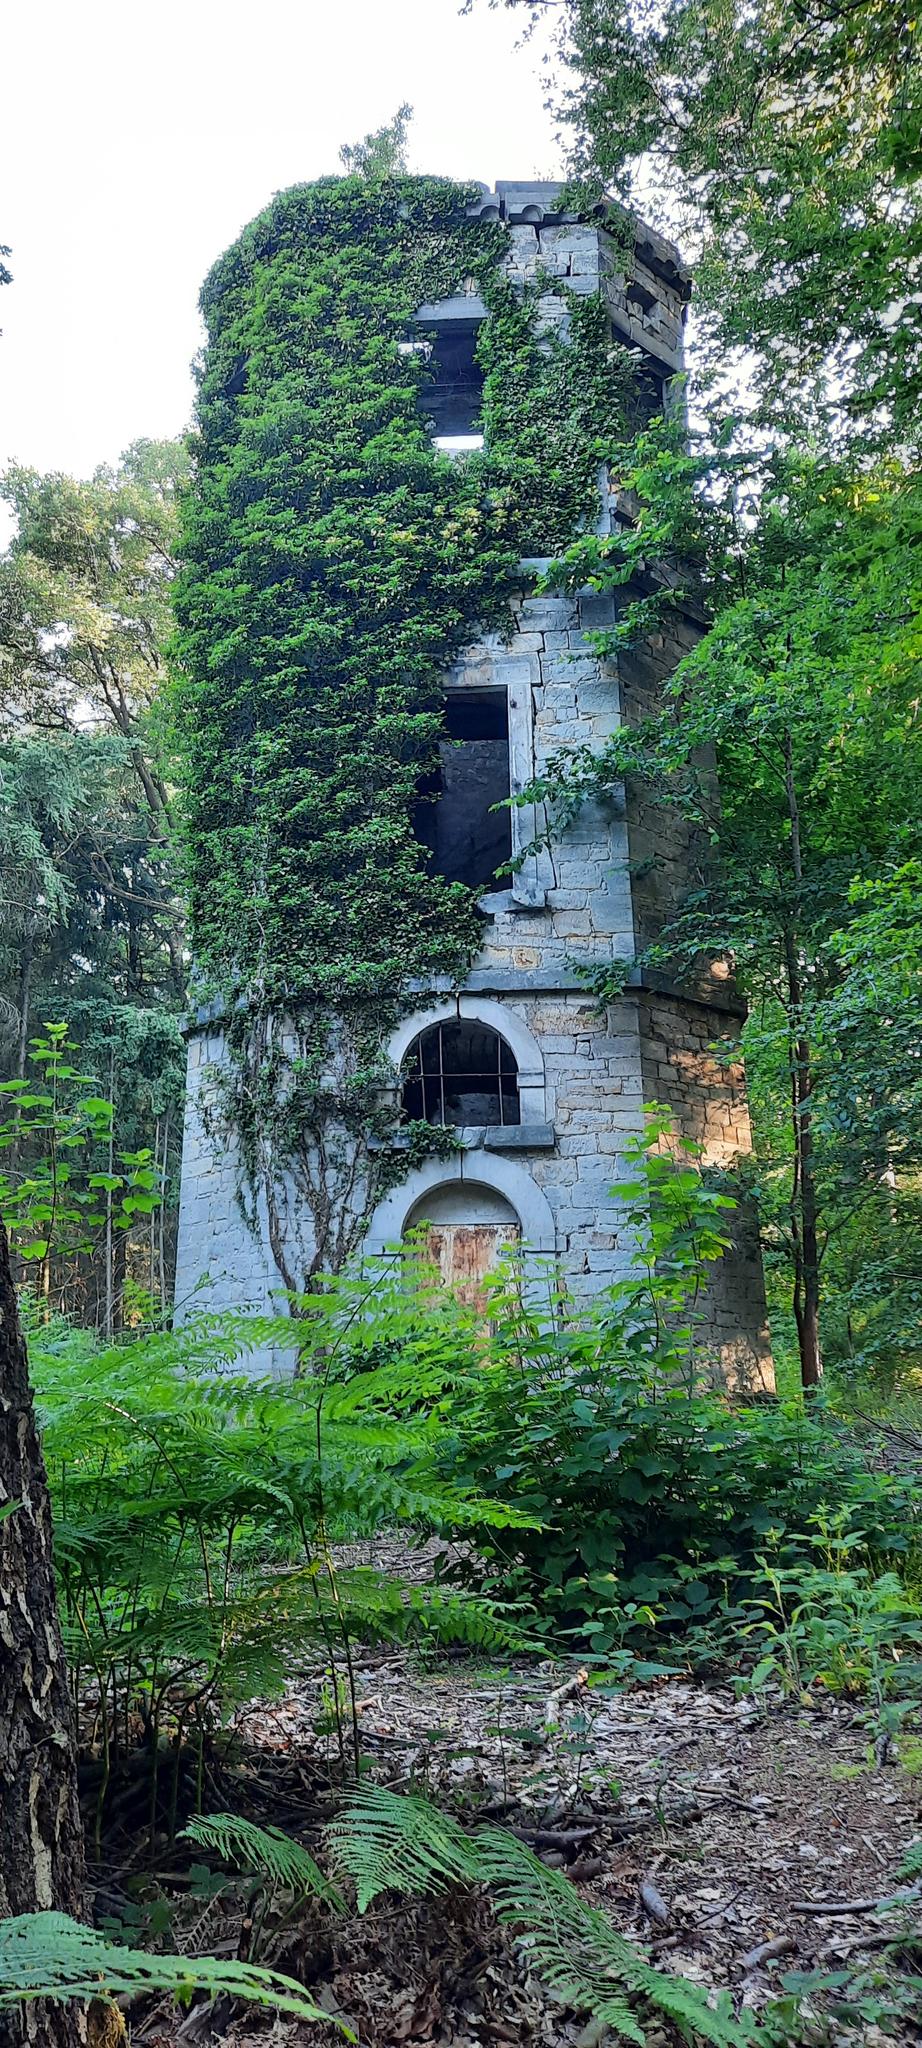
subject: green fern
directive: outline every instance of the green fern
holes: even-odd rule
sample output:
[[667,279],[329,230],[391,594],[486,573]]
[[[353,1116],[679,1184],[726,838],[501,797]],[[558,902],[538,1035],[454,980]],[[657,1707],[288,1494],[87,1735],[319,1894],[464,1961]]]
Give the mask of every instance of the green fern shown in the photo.
[[428,1894],[452,1883],[481,1883],[489,1888],[497,1917],[522,1931],[537,1972],[573,2004],[589,2011],[621,2038],[642,2048],[648,2035],[643,2022],[644,2006],[667,2016],[688,2043],[707,2042],[714,2048],[756,2048],[763,2037],[749,2015],[735,2016],[727,1992],[717,1998],[687,1980],[656,1971],[627,1939],[617,1933],[603,1913],[587,1905],[563,1873],[549,1869],[524,1845],[503,1830],[483,1827],[470,1836],[458,1823],[419,1798],[363,1786],[329,1831],[336,1863],[355,1883],[360,1912],[385,1890]]
[[[121,1946],[63,1913],[41,1912],[0,1921],[0,2009],[42,1997],[60,2001],[168,1991],[184,2003],[197,1991],[253,2002],[302,2019],[331,2024],[331,2015],[318,2006],[295,1980],[273,1970],[226,1959],[155,1955]],[[356,2038],[339,2020],[334,2022],[351,2041]]]
[[358,1908],[361,1913],[382,1893],[391,1890],[415,1896],[442,1890],[446,1884],[477,1882],[479,1874],[473,1840],[456,1821],[418,1797],[396,1795],[380,1787],[368,1786],[358,1791],[348,1809],[330,1825],[329,1834],[336,1865],[355,1882]]
[[259,1875],[272,1885],[282,1886],[299,1898],[315,1896],[339,1914],[346,1912],[346,1902],[304,1847],[274,1826],[263,1828],[233,1813],[195,1817],[182,1832],[201,1847],[213,1851],[232,1867]]
[[910,1880],[922,1878],[922,1837],[910,1844],[899,1867],[898,1876],[901,1880]]
[[527,1932],[530,1953],[539,1974],[574,2003],[584,2007],[625,2039],[643,2044],[647,2034],[626,2001],[633,1996],[669,2017],[686,2040],[712,2043],[714,2048],[751,2048],[761,2037],[747,2014],[737,2021],[728,1993],[712,2002],[713,1994],[683,1978],[654,1970],[633,1944],[615,1930],[603,1912],[587,1904],[563,1872],[549,1868],[523,1844],[503,1830],[484,1827],[473,1838],[480,1881],[488,1885],[498,1919],[522,1926]]

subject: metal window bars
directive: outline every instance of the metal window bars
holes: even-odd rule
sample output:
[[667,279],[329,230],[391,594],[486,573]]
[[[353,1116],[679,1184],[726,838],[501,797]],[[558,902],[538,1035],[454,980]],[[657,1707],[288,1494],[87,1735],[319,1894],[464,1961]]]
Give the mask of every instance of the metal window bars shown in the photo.
[[414,1042],[406,1056],[402,1097],[403,1117],[445,1126],[517,1125],[520,1121],[516,1060],[500,1035],[474,1021],[460,1020],[430,1025]]

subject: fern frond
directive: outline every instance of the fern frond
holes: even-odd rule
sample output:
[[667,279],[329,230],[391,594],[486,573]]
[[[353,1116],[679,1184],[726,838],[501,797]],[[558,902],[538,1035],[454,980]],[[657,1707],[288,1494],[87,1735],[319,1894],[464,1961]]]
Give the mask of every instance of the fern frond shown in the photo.
[[710,2043],[712,2048],[755,2048],[763,2037],[748,2013],[737,2018],[725,1992],[714,2003],[706,1989],[654,1969],[635,1946],[612,1927],[605,1914],[587,1904],[564,1873],[550,1869],[522,1843],[503,1830],[483,1827],[470,1836],[458,1823],[422,1799],[363,1786],[330,1830],[335,1861],[355,1882],[360,1912],[385,1890],[416,1894],[438,1891],[451,1882],[487,1885],[498,1918],[519,1928],[537,1973],[574,2005],[592,2013],[619,2037],[642,2048],[648,2034],[643,2022],[644,2008],[653,2008],[670,2019],[688,2043]]
[[[60,2001],[168,1991],[184,2003],[198,1990],[213,1996],[224,1994],[329,2025],[332,2017],[318,2006],[295,1980],[273,1970],[228,1959],[153,1954],[121,1946],[63,1913],[41,1912],[0,1921],[0,2009],[42,1997]],[[351,2041],[356,2037],[338,2021],[334,2021]]]
[[548,1868],[526,1846],[501,1829],[483,1828],[472,1838],[481,1882],[488,1885],[498,1918],[524,1927],[538,1974],[625,2038],[642,2044],[646,2037],[624,1996],[641,1999],[669,2017],[688,2041],[710,2042],[714,2048],[750,2048],[760,2037],[747,2016],[737,2021],[726,1995],[712,2006],[707,1990],[682,1978],[655,1970],[632,1943],[614,1929],[604,1912],[587,1904],[564,1873]]
[[480,1649],[525,1652],[536,1648],[535,1639],[486,1597],[441,1587],[422,1586],[408,1588],[406,1595],[406,1612],[423,1622],[427,1631],[440,1643],[454,1643]]
[[232,1867],[255,1874],[284,1887],[300,1898],[316,1896],[338,1913],[346,1912],[346,1901],[303,1846],[274,1826],[264,1828],[240,1816],[229,1813],[195,1817],[182,1832],[201,1847],[213,1851]]
[[358,1908],[361,1913],[382,1893],[391,1890],[417,1897],[444,1888],[446,1884],[477,1882],[478,1874],[472,1838],[450,1817],[420,1798],[395,1794],[379,1787],[365,1786],[356,1793],[345,1813],[332,1823],[328,1833],[337,1867],[355,1881]]
[[909,1880],[922,1878],[922,1837],[910,1844],[903,1858],[897,1874],[900,1880]]

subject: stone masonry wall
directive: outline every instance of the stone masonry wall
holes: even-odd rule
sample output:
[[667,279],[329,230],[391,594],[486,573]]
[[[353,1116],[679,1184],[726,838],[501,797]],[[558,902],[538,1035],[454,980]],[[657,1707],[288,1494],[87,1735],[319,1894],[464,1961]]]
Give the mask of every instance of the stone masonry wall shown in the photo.
[[[509,1192],[514,1174],[539,1191],[559,1263],[576,1294],[592,1294],[629,1269],[633,1247],[616,1184],[626,1176],[625,1142],[642,1129],[644,1100],[666,1101],[684,1129],[703,1139],[710,1162],[725,1166],[750,1147],[741,1069],[721,1067],[708,1048],[721,1034],[738,1030],[739,1010],[718,970],[693,989],[649,991],[634,963],[688,888],[700,855],[682,823],[637,791],[585,806],[548,847],[526,855],[514,877],[482,897],[483,942],[461,999],[498,1004],[525,1024],[535,1045],[544,1085],[544,1121],[501,1133],[467,1132],[463,1156],[443,1169],[446,1183],[461,1176]],[[536,563],[532,563],[512,601],[509,637],[486,635],[464,653],[446,677],[446,691],[505,690],[508,704],[512,793],[523,790],[556,751],[573,746],[600,747],[623,722],[645,716],[699,628],[684,615],[615,662],[599,660],[586,634],[614,623],[614,600],[587,591],[578,598],[535,595]],[[543,218],[559,188],[501,185],[482,202],[510,222],[509,276],[524,285],[543,267],[575,293],[602,292],[616,336],[641,349],[665,379],[681,368],[681,329],[689,282],[669,245],[640,227],[629,267],[619,242],[596,222]],[[219,1021],[204,1018],[191,1034],[177,1278],[177,1307],[267,1309],[280,1285],[268,1246],[264,1217],[256,1237],[247,1231],[237,1198],[238,1164],[232,1141],[207,1136],[201,1111],[224,1053]],[[716,1269],[708,1305],[714,1346],[730,1374],[770,1385],[761,1273],[747,1213],[738,1212],[738,1249]],[[629,986],[602,1014],[580,973],[609,964],[623,960]],[[524,805],[512,809],[513,846],[518,855],[538,837],[547,821]],[[537,309],[547,326],[566,332],[567,305],[549,292]],[[420,1011],[457,1000],[444,984],[414,993]],[[600,531],[620,516],[617,493],[602,479]],[[429,1188],[437,1187],[442,1165],[432,1167]]]

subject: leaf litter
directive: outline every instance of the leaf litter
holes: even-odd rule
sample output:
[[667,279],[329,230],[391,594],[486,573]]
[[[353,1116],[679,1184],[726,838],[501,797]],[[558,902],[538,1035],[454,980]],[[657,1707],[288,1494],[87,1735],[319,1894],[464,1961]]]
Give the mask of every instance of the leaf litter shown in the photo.
[[[364,1766],[375,1781],[444,1803],[469,1826],[488,1819],[514,1831],[553,1867],[563,1868],[622,1933],[637,1941],[658,1966],[731,1993],[754,2009],[779,1992],[787,1972],[842,1971],[878,1954],[892,1924],[871,1908],[897,1890],[899,1865],[922,1820],[922,1784],[896,1763],[875,1770],[868,1762],[866,1730],[853,1704],[818,1697],[815,1705],[760,1707],[726,1687],[671,1676],[636,1686],[588,1684],[572,1664],[494,1663],[441,1656],[427,1667],[403,1650],[360,1655],[355,1689]],[[594,2047],[607,2039],[585,2016],[564,2012],[527,1971],[527,1952],[494,1923],[485,1901],[456,1893],[445,1900],[402,1902],[393,1911],[337,1931],[326,1981],[334,2009],[350,2015],[366,2048],[404,2041],[449,2048],[516,2040],[539,2048]],[[293,1763],[336,1776],[337,1746],[329,1715],[329,1679],[317,1672],[292,1680],[283,1700],[247,1709],[237,1724],[260,1775]],[[922,1995],[919,2024],[905,2020],[898,2037],[869,2022],[827,2035],[831,2041],[885,2048],[890,2041],[922,2042]],[[672,2038],[657,2028],[649,2037],[651,2048]],[[909,1899],[916,1932],[922,1934],[917,1901]]]

